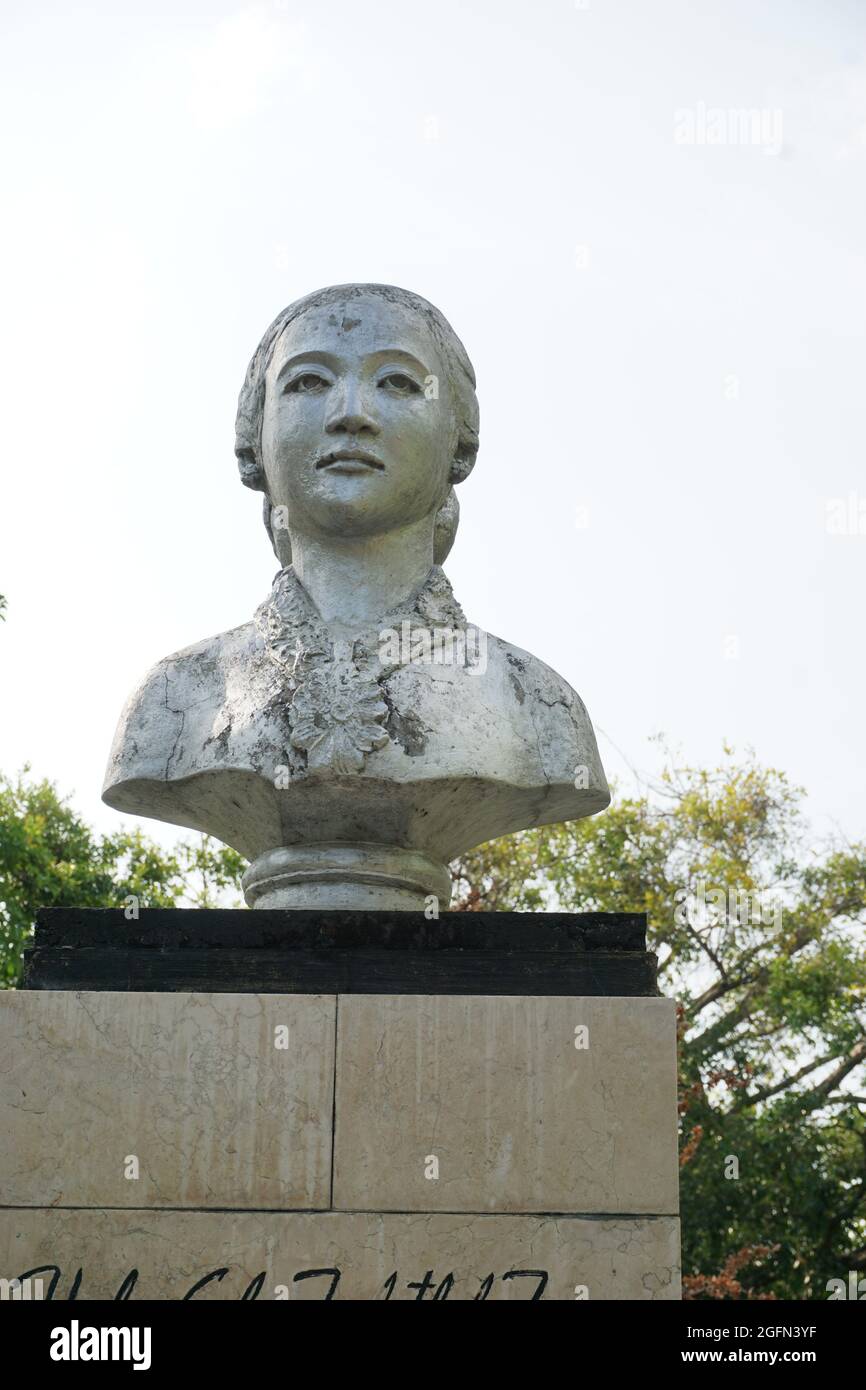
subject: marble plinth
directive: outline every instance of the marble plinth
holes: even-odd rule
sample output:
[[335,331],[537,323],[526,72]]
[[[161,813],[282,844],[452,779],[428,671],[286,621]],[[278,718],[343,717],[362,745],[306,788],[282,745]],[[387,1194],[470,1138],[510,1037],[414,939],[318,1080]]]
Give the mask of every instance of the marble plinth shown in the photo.
[[0,1211],[0,1277],[16,1278],[38,1269],[44,1297],[88,1299],[166,1299],[369,1300],[556,1300],[679,1299],[679,1223],[675,1217],[595,1220],[580,1217],[367,1213],[228,1213],[42,1210]]
[[324,1298],[329,1286],[321,1269],[337,1270],[334,1298],[531,1298],[538,1288],[545,1299],[679,1297],[674,1004],[659,998],[369,994],[316,995],[36,990],[0,993],[0,1281],[47,1265],[58,1298],[66,1298],[81,1268],[77,1298],[114,1297],[131,1270],[139,1270],[135,1297],[242,1297]]

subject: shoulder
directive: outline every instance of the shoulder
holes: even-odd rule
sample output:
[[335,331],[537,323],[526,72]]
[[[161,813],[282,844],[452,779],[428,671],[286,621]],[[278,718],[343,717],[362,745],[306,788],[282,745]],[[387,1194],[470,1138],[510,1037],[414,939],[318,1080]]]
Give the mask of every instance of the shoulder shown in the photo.
[[539,704],[550,709],[558,708],[574,720],[590,722],[586,707],[578,694],[562,676],[537,657],[491,634],[486,634],[489,667],[508,682],[519,704]]
[[130,780],[165,780],[181,735],[193,715],[208,720],[224,702],[232,673],[244,669],[261,640],[253,621],[190,645],[160,660],[149,670],[129,697],[121,713],[110,753],[102,797],[110,804],[119,805],[111,790]]
[[486,634],[488,650],[494,654],[502,669],[514,684],[518,684],[527,693],[532,692],[545,697],[555,696],[570,706],[575,701],[581,703],[576,693],[560,675],[538,658],[492,634]]
[[580,696],[562,676],[537,657],[492,635],[487,635],[488,667],[503,699],[508,699],[514,720],[531,740],[541,761],[545,780],[551,788],[557,785],[575,789],[584,794],[583,799],[597,810],[609,804],[610,794],[599,754],[595,732],[587,708]]
[[252,649],[261,641],[254,623],[249,622],[235,628],[190,645],[162,659],[151,668],[136,688],[127,703],[122,719],[140,712],[152,713],[161,706],[168,709],[190,706],[218,693],[224,686],[226,674],[251,654]]

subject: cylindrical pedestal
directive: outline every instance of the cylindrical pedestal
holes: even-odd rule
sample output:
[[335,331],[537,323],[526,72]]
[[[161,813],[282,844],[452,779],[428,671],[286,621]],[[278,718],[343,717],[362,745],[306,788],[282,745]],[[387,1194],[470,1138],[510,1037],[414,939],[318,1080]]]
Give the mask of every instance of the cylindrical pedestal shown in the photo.
[[408,911],[423,911],[427,899],[436,899],[438,910],[447,911],[451,893],[451,877],[447,866],[437,863],[419,851],[374,844],[324,843],[275,848],[258,857],[244,873],[243,886],[247,906],[262,909],[302,909]]

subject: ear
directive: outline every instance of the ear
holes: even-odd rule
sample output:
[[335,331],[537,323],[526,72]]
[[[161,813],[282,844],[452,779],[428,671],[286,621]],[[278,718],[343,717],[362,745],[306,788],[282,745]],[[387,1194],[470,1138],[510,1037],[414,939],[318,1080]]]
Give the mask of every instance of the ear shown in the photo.
[[455,456],[452,465],[449,480],[452,485],[458,485],[467,479],[474,466],[475,456],[473,452],[470,458]]
[[238,440],[235,450],[239,473],[242,483],[251,489],[263,491],[265,487],[264,471],[254,449],[243,441]]
[[273,521],[273,509],[269,498],[266,493],[263,499],[263,521],[275,554],[283,568],[289,567],[292,560],[292,551],[289,530],[284,526],[274,526]]
[[473,438],[465,434],[457,439],[452,454],[452,461],[449,480],[452,485],[459,485],[468,477],[474,467],[478,450],[478,440],[477,435]]

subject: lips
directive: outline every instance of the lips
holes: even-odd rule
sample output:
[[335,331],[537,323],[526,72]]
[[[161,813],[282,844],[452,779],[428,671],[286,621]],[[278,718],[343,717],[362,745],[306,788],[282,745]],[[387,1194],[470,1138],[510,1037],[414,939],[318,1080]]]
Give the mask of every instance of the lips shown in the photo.
[[351,448],[330,451],[316,461],[316,470],[328,469],[339,472],[352,472],[370,469],[384,471],[384,464],[374,455],[364,450]]

